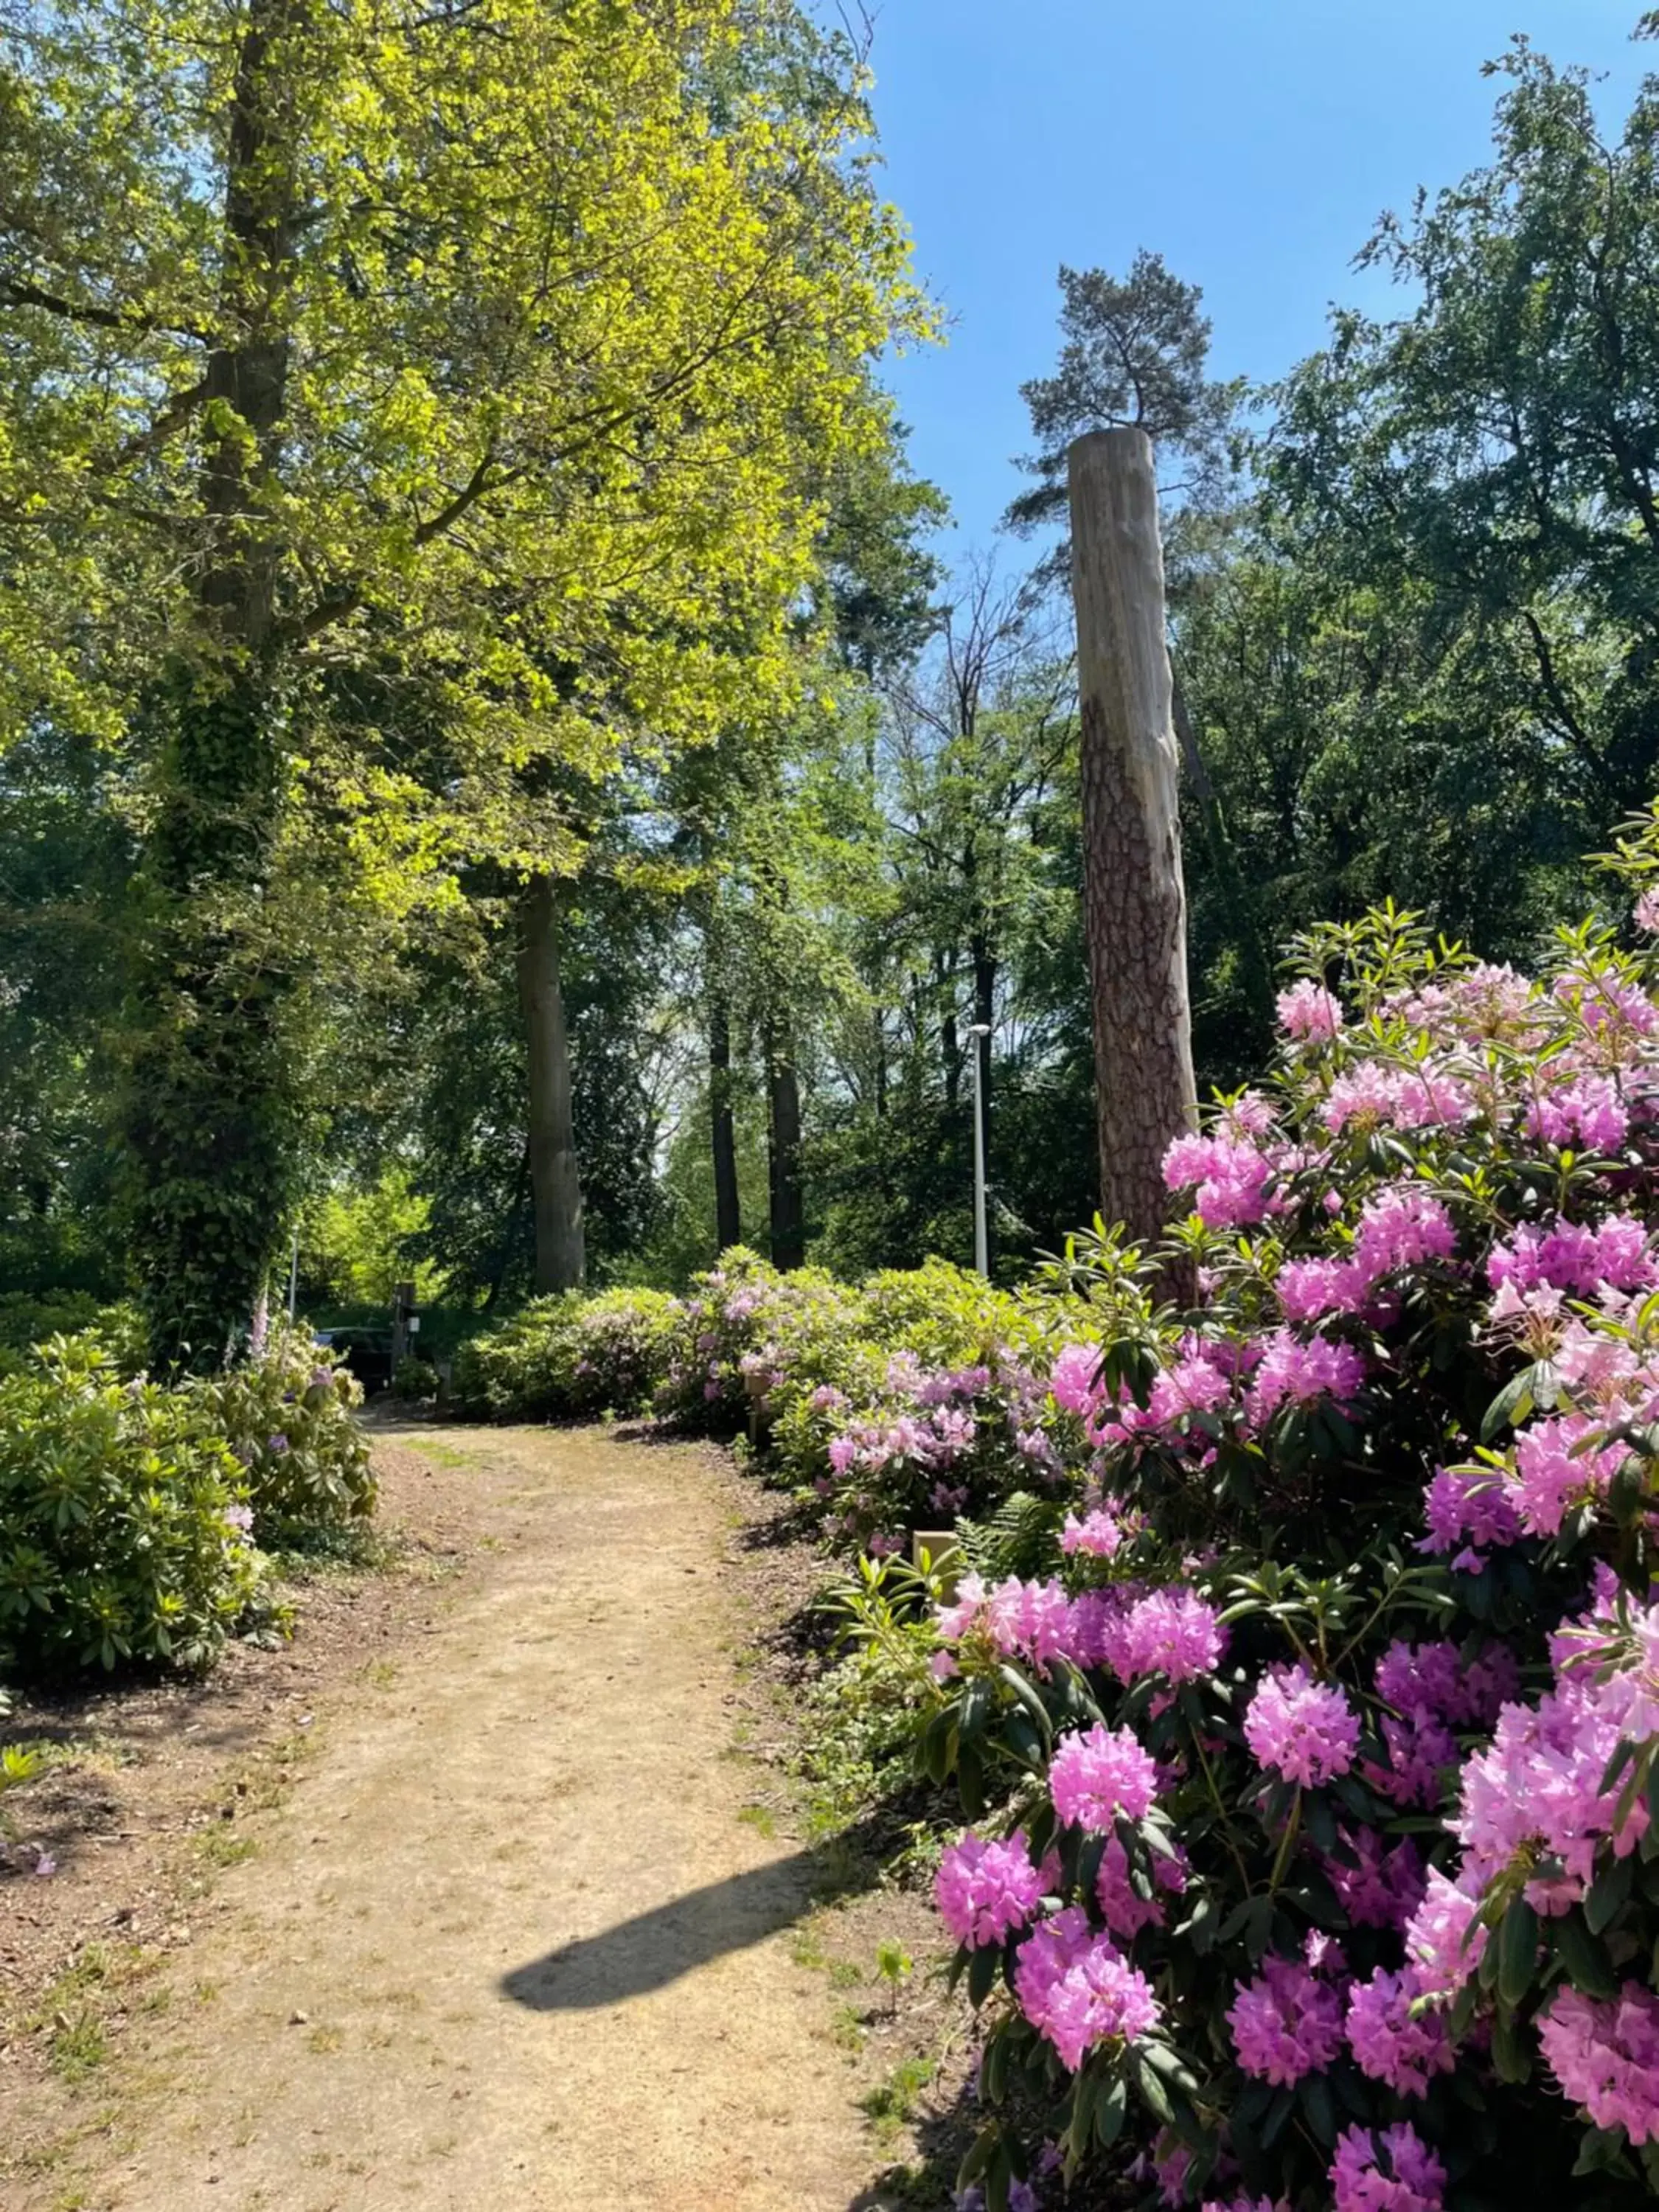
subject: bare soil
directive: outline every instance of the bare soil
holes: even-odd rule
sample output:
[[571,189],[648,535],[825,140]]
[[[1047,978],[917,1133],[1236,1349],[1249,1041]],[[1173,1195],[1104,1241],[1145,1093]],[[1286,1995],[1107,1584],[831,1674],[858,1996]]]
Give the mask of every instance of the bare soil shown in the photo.
[[[714,1450],[601,1430],[455,1430],[418,1425],[379,1441],[391,1571],[318,1576],[301,1589],[299,1635],[280,1652],[238,1649],[205,1685],[117,1690],[20,1711],[9,1735],[58,1737],[68,1757],[6,1803],[15,1868],[44,1849],[58,1871],[0,1878],[0,2200],[22,2212],[375,2212],[393,2206],[489,2212],[838,2212],[941,2200],[869,2177],[906,2156],[929,2108],[914,2092],[951,2018],[927,1967],[932,1925],[916,1898],[881,1889],[826,1902],[868,1879],[853,1856],[793,1841],[784,1709],[751,1657],[816,1571]],[[915,1959],[900,2004],[877,1990],[870,1962],[884,1939]]]

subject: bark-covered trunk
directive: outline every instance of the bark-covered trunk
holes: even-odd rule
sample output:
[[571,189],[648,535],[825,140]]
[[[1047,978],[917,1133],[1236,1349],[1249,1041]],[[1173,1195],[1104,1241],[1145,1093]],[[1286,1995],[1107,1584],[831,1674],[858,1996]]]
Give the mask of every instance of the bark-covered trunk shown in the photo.
[[800,1267],[805,1258],[805,1227],[801,1157],[801,1122],[799,1078],[787,1035],[769,1024],[765,1040],[769,1107],[769,1159],[770,1245],[773,1264],[787,1271]]
[[134,891],[131,1040],[123,1105],[133,1243],[155,1364],[215,1365],[246,1323],[287,1224],[299,1138],[284,1014],[289,981],[267,928],[263,902],[279,833],[283,746],[275,610],[280,553],[266,520],[264,495],[279,462],[291,348],[282,319],[294,244],[299,164],[294,89],[302,0],[251,0],[237,58],[226,139],[221,335],[206,355],[204,392],[234,417],[205,453],[199,487],[207,532],[195,578],[195,619],[189,647],[155,686],[144,711],[161,732],[149,836]]
[[1103,1215],[1141,1239],[1158,1237],[1167,1216],[1161,1161],[1168,1144],[1195,1119],[1178,809],[1179,760],[1172,717],[1161,546],[1151,445],[1138,429],[1093,433],[1074,442],[1069,458],[1073,591],[1078,629],[1085,918],[1093,1015]]
[[710,1113],[717,1247],[722,1252],[742,1243],[742,1232],[732,1085],[732,1060],[729,1007],[723,994],[714,993],[709,1000],[708,1031]]
[[550,876],[539,873],[528,881],[519,902],[518,977],[527,1052],[529,1159],[534,1214],[537,1290],[546,1294],[580,1287],[586,1272],[581,1189],[573,1124],[571,1062],[560,974],[558,910],[555,884]]

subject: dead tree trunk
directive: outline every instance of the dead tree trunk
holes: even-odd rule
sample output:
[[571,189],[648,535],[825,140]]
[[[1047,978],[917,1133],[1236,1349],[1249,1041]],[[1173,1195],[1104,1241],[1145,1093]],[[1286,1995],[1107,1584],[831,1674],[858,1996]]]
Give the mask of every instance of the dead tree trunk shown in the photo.
[[1068,464],[1080,704],[1085,921],[1091,988],[1103,1214],[1138,1238],[1155,1238],[1167,1218],[1161,1160],[1169,1142],[1195,1120],[1178,810],[1179,758],[1172,718],[1161,545],[1151,444],[1139,429],[1091,432],[1071,446]]
[[537,1289],[545,1294],[581,1286],[585,1273],[583,1208],[573,1120],[571,1062],[560,975],[558,912],[553,878],[540,873],[528,881],[519,902],[518,977],[527,1048],[529,1158],[534,1213]]
[[730,1012],[725,995],[718,991],[710,994],[708,1015],[708,1044],[711,1133],[715,1206],[717,1249],[722,1252],[741,1243],[741,1218],[736,1153],[734,1115],[732,1092]]

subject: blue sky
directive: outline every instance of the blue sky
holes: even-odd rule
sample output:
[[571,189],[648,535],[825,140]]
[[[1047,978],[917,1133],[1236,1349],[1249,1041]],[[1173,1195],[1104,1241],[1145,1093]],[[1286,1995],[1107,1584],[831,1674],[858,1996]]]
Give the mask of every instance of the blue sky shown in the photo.
[[1143,244],[1204,289],[1217,374],[1272,379],[1318,344],[1332,301],[1386,307],[1389,285],[1348,266],[1380,210],[1407,208],[1418,185],[1446,185],[1485,158],[1496,87],[1479,70],[1519,29],[1553,58],[1608,73],[1597,99],[1615,119],[1644,67],[1659,66],[1659,48],[1630,43],[1638,0],[881,0],[872,54],[888,192],[909,221],[919,270],[951,318],[948,346],[894,363],[890,378],[912,431],[913,461],[951,495],[957,522],[941,550],[952,558],[989,544],[1001,510],[1020,482],[1008,459],[1030,444],[1018,383],[1053,365],[1059,263],[1123,270]]

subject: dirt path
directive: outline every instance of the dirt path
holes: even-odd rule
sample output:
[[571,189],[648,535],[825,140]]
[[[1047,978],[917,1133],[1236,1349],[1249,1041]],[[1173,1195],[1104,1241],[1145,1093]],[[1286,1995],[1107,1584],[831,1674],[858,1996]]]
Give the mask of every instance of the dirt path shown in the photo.
[[846,2063],[829,2039],[823,1983],[792,1960],[788,1931],[806,1902],[803,1854],[741,1821],[745,1777],[731,1757],[731,1627],[714,1573],[727,1528],[718,1485],[696,1449],[622,1442],[600,1431],[433,1431],[417,1448],[466,1459],[484,1493],[486,1563],[430,1629],[320,1723],[324,1739],[286,1802],[257,1829],[257,1854],[222,1875],[219,1911],[123,2069],[137,2088],[129,2142],[112,2129],[102,2167],[38,2200],[107,2212],[370,2212],[392,2207],[447,2212],[849,2212],[873,2163]]

